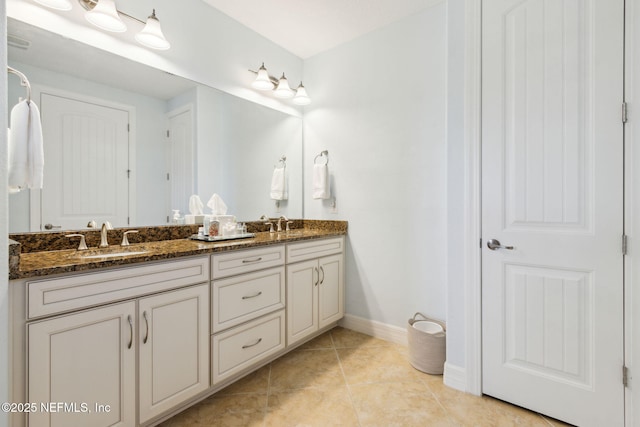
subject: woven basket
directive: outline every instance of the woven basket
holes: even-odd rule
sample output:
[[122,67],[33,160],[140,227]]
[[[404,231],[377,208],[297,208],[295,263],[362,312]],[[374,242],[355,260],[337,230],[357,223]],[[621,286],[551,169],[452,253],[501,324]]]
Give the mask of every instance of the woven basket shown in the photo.
[[[421,313],[417,312],[408,322],[407,330],[408,334],[409,354],[409,361],[413,367],[425,373],[438,375],[443,374],[446,355],[446,328],[444,323],[427,317]],[[418,329],[414,325],[419,322],[431,322],[432,329],[439,329],[436,325],[440,326],[442,330],[438,332],[428,332]],[[419,315],[423,319],[416,319]]]

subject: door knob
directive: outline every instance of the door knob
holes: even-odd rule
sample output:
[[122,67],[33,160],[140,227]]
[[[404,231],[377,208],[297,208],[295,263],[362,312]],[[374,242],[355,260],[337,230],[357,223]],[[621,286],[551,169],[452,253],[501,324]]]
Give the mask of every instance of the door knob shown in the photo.
[[57,229],[61,229],[63,227],[59,226],[58,226],[48,223],[44,225],[44,228],[47,230]]
[[491,239],[487,241],[487,246],[490,250],[503,249],[509,250],[513,250],[515,248],[512,246],[505,246],[501,245],[500,241],[496,239]]

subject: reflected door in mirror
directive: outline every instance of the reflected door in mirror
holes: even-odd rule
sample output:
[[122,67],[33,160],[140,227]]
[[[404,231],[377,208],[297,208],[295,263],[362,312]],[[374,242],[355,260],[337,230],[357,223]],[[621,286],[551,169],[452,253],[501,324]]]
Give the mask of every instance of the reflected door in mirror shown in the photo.
[[44,184],[41,196],[40,224],[52,224],[63,229],[84,228],[89,221],[94,220],[100,223],[110,221],[114,227],[126,226],[128,222],[129,200],[129,137],[128,133],[129,113],[124,110],[68,97],[41,93],[41,112],[43,129],[45,158]]

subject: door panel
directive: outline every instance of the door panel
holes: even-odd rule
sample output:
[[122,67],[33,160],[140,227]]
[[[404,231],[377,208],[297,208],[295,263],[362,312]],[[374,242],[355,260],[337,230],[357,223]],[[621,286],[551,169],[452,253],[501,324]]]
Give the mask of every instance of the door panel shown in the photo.
[[41,110],[44,138],[45,170],[41,210],[41,226],[48,223],[67,229],[84,228],[89,221],[94,220],[99,223],[110,221],[114,227],[127,227],[129,194],[128,181],[128,112],[113,108],[59,96],[43,93],[41,97]]
[[[482,128],[483,272],[483,392],[580,426],[622,425],[624,409],[621,370],[623,363],[622,225],[623,139],[620,106],[622,102],[624,0],[483,0]],[[514,248],[490,250],[485,242],[494,238]]]

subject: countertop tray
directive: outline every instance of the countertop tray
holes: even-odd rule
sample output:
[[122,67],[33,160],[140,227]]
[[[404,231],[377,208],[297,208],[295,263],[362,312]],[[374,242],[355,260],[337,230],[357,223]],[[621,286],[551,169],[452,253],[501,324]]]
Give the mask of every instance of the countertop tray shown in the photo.
[[245,234],[240,234],[225,236],[213,236],[199,235],[195,234],[189,237],[191,238],[189,239],[208,242],[216,242],[228,240],[233,240],[240,239],[256,237],[254,233],[243,233]]

